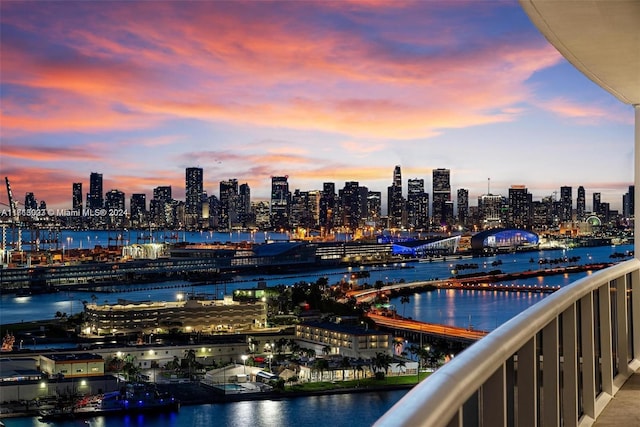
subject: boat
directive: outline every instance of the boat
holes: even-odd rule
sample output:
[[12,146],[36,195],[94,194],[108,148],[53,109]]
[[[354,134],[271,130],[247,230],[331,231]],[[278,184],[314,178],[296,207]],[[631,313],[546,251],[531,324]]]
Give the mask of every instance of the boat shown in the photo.
[[101,395],[84,397],[70,406],[41,411],[39,419],[43,421],[54,421],[89,418],[99,416],[125,414],[171,412],[179,411],[180,402],[172,396],[167,394],[161,394],[153,387],[147,384],[132,383],[126,385],[122,390],[108,393]]

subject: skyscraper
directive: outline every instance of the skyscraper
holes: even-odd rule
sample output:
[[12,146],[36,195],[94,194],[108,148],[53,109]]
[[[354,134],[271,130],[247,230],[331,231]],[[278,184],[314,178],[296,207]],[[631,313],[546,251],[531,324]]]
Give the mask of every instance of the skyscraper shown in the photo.
[[220,202],[219,211],[219,227],[224,230],[231,230],[233,226],[239,224],[238,217],[238,200],[239,202],[238,193],[238,183],[237,179],[230,179],[225,181],[221,181],[219,185]]
[[408,179],[408,187],[406,208],[407,214],[407,225],[412,228],[424,230],[429,228],[429,196],[424,190],[424,179]]
[[469,218],[469,206],[468,193],[468,189],[461,189],[463,188],[457,190],[457,200],[458,218],[458,222],[463,225],[467,225]]
[[509,211],[508,218],[510,227],[529,229],[532,223],[532,196],[524,185],[513,185],[509,190]]
[[72,209],[76,212],[81,212],[82,210],[82,182],[72,183]]
[[441,226],[448,224],[452,220],[453,212],[449,212],[451,204],[446,203],[451,201],[450,173],[449,169],[440,168],[432,170],[432,176],[433,218],[434,224]]
[[130,216],[131,220],[134,225],[142,225],[143,222],[146,215],[146,194],[140,193],[132,194],[130,201]]
[[25,201],[24,203],[25,209],[32,209],[36,210],[38,208],[38,204],[34,194],[33,192],[27,192],[25,195]]
[[90,175],[90,185],[89,192],[87,195],[87,207],[90,209],[99,209],[104,207],[103,184],[103,177],[101,173],[92,172]]
[[360,223],[361,213],[361,207],[362,205],[359,188],[359,183],[355,181],[348,182],[345,182],[344,188],[339,191],[340,206],[342,207],[341,212],[341,225],[350,229],[353,231],[357,229]]
[[251,192],[248,183],[244,183],[239,186],[238,201],[238,219],[239,223],[241,223],[243,227],[246,227],[251,213]]
[[586,199],[585,190],[583,186],[579,186],[577,192],[576,216],[578,221],[583,221],[586,217]]
[[392,185],[388,187],[387,201],[388,207],[389,228],[401,228],[405,225],[403,222],[403,216],[405,209],[405,202],[402,193],[402,184],[401,169],[399,165],[396,165],[394,169],[393,176]]
[[185,222],[187,226],[193,226],[197,225],[202,216],[203,188],[203,168],[191,167],[186,169],[185,184]]
[[564,222],[565,221],[572,221],[572,210],[573,206],[572,193],[572,187],[568,186],[562,186],[560,190],[560,220]]
[[601,193],[597,192],[594,192],[592,196],[593,201],[592,208],[592,212],[598,216],[601,212]]
[[634,197],[635,185],[630,185],[627,193],[623,195],[623,218],[634,218]]
[[288,176],[272,176],[270,216],[271,220],[271,226],[275,229],[289,229],[289,214],[291,194],[289,190],[288,181]]
[[322,194],[320,199],[319,214],[319,224],[326,232],[330,232],[334,226],[335,204],[336,199],[335,188],[335,183],[327,182],[323,184]]

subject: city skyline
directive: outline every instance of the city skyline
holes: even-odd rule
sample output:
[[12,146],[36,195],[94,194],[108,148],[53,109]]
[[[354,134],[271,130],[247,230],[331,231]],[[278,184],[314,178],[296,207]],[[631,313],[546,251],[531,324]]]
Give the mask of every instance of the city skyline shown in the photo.
[[[324,182],[356,182],[382,193],[390,184],[393,165],[402,166],[404,195],[408,178],[424,179],[428,189],[433,168],[451,169],[451,191],[468,188],[470,204],[486,191],[489,177],[493,194],[503,194],[513,185],[525,185],[536,199],[551,195],[563,186],[584,186],[589,194],[597,191],[613,209],[621,210],[621,198],[633,181],[633,111],[596,86],[565,61],[537,31],[516,2],[343,2],[191,2],[138,2],[1,2],[1,37],[2,140],[0,170],[10,179],[15,199],[22,201],[28,191],[54,209],[70,207],[72,183],[80,181],[88,188],[87,176],[96,171],[104,175],[104,193],[115,188],[124,192],[150,194],[156,186],[171,186],[176,199],[185,200],[185,168],[203,168],[203,191],[216,195],[219,182],[235,178],[250,185],[253,200],[269,200],[272,176],[289,175],[292,189],[321,190]],[[0,203],[8,202],[3,190]]]

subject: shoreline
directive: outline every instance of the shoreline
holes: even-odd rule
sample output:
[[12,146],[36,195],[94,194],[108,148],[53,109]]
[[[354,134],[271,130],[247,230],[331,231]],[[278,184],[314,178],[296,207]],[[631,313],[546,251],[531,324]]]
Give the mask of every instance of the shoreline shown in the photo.
[[[274,400],[293,399],[306,397],[341,394],[362,393],[372,393],[399,390],[410,390],[418,384],[398,384],[341,388],[311,391],[278,391],[258,393],[245,393],[221,395],[203,386],[199,383],[157,385],[161,391],[165,386],[179,402],[179,406],[190,406],[231,403],[243,401]],[[49,409],[35,406],[35,409],[25,409],[23,404],[2,406],[13,411],[8,413],[0,413],[0,419],[11,418],[38,418],[42,409]],[[97,416],[112,416],[118,414],[98,414]]]

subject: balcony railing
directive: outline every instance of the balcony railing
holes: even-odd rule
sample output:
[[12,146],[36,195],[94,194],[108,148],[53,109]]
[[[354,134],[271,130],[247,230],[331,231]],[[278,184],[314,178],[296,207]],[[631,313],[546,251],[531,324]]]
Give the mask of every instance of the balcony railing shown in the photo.
[[377,427],[456,426],[590,426],[626,380],[640,365],[640,260],[633,259],[590,275],[563,288],[507,322],[463,352],[409,392],[376,423]]

